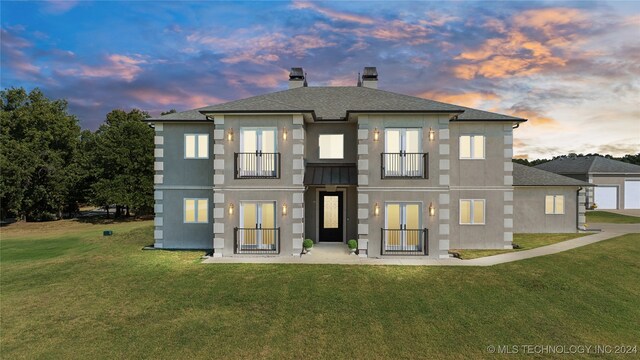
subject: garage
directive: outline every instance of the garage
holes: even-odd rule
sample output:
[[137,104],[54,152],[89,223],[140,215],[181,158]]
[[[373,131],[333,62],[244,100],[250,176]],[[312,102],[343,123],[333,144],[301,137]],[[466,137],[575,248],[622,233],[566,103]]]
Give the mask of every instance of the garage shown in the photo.
[[640,180],[626,180],[624,184],[624,209],[640,209]]
[[616,186],[602,186],[600,185],[594,188],[594,199],[598,209],[617,209],[618,190]]

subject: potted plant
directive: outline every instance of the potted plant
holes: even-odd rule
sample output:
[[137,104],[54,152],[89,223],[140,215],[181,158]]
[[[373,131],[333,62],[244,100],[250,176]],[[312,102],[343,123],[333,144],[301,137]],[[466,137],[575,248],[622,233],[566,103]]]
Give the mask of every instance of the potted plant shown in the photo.
[[357,242],[355,239],[351,239],[347,241],[347,245],[349,249],[350,253],[350,255],[355,255],[355,253],[357,249]]
[[304,253],[306,254],[310,254],[311,248],[312,248],[314,244],[312,240],[310,239],[305,239],[303,242]]

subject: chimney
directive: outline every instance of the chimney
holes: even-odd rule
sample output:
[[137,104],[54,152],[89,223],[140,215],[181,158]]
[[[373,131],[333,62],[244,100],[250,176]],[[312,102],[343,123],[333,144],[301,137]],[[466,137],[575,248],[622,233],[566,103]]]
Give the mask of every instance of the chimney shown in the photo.
[[362,76],[362,86],[365,87],[376,89],[378,88],[378,75],[376,67],[365,67]]
[[291,68],[291,71],[289,75],[289,89],[292,89],[302,87],[306,87],[307,85],[305,77],[306,77],[303,68],[297,67],[295,68]]

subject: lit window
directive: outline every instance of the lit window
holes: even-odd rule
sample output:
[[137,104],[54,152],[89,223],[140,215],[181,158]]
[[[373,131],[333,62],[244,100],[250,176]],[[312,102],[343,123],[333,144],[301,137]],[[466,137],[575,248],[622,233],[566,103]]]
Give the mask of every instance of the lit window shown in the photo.
[[547,195],[545,198],[545,214],[564,214],[564,195]]
[[197,199],[186,198],[184,201],[184,223],[208,223],[208,199]]
[[185,159],[204,159],[208,158],[208,134],[186,134],[185,137]]
[[319,136],[319,159],[344,159],[344,134],[324,134]]
[[485,224],[485,199],[466,199],[464,200],[460,200],[460,224]]
[[485,137],[482,135],[466,135],[460,137],[459,147],[460,159],[484,159],[485,155]]

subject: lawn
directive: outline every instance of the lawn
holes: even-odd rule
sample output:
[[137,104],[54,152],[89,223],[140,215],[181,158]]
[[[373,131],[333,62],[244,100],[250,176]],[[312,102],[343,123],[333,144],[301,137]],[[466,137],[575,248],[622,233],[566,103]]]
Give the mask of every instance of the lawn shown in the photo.
[[471,249],[456,249],[451,251],[459,254],[462,259],[471,259],[518,251],[528,250],[539,247],[549,245],[568,240],[592,234],[593,233],[542,233],[532,234],[518,233],[513,235],[513,243],[521,247],[517,249],[489,249],[485,250]]
[[170,358],[248,359],[253,358],[290,359],[316,358],[329,359],[354,358],[370,359],[391,358],[514,358],[518,355],[497,355],[486,352],[489,345],[543,344],[548,345],[640,345],[640,235],[627,235],[559,254],[490,267],[441,267],[200,264],[201,252],[140,251],[143,246],[152,242],[152,227],[148,221],[110,225],[116,235],[102,238],[99,231],[106,226],[85,224],[76,233],[39,238],[11,236],[0,240],[1,358]]
[[640,217],[618,214],[610,212],[604,211],[587,211],[586,213],[587,223],[610,223],[629,224],[633,224],[640,223]]

